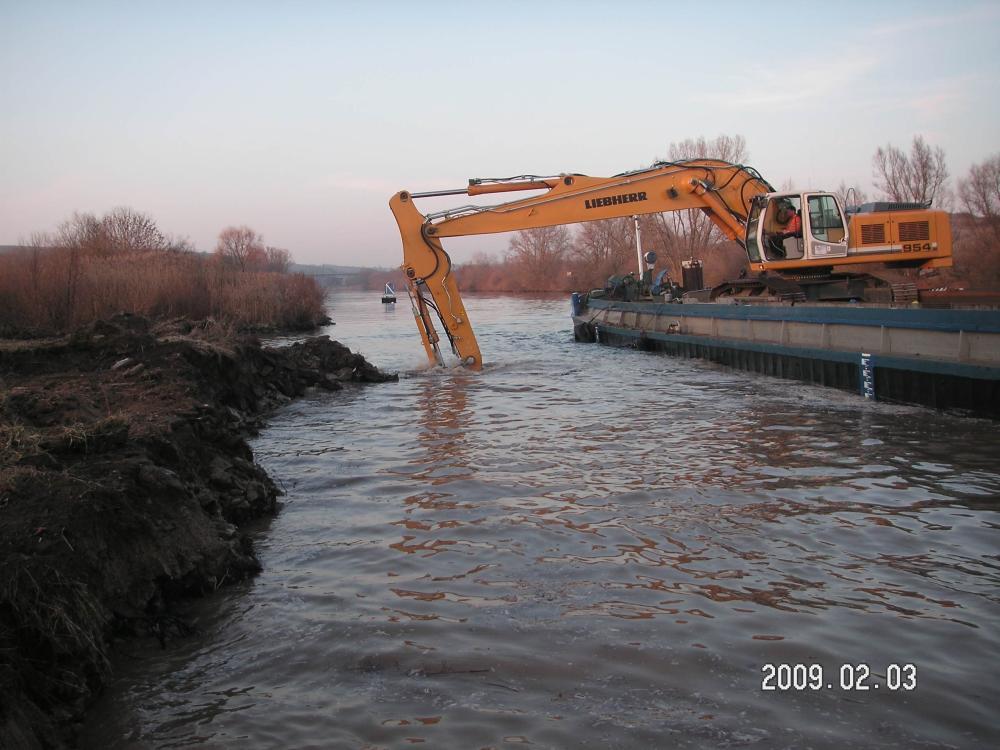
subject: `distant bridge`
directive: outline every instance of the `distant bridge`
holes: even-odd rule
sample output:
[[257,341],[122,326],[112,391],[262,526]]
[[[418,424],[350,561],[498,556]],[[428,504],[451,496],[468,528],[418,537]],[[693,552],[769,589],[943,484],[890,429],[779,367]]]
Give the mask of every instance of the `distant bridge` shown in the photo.
[[325,272],[321,273],[313,273],[305,274],[318,280],[323,287],[346,287],[352,282],[361,280],[361,274],[354,272]]

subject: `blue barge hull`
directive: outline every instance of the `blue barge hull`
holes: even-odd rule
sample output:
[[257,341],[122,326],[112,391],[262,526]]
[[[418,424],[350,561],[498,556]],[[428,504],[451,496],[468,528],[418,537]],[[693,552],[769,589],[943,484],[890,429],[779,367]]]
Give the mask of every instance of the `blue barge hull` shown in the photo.
[[573,295],[574,334],[576,339],[708,360],[735,368],[854,391],[868,398],[949,409],[962,409],[983,416],[1000,419],[1000,310],[894,308],[850,305],[674,304],[651,302],[627,302]]

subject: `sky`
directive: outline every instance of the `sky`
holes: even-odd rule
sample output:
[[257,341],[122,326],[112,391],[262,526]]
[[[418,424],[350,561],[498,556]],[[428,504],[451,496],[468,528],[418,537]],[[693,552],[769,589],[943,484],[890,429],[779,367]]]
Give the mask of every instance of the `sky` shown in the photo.
[[[605,177],[666,158],[671,143],[701,136],[743,135],[750,164],[774,185],[833,190],[842,182],[872,191],[872,155],[887,143],[907,150],[916,134],[945,150],[953,184],[970,166],[1000,152],[1000,2],[837,2],[825,3],[509,0],[499,3],[435,0],[356,2],[189,2],[0,0],[0,245],[26,242],[34,232],[52,231],[75,212],[102,213],[122,205],[150,215],[164,232],[210,251],[223,227],[247,225],[301,262],[394,267],[402,261],[399,234],[387,204],[393,193],[463,187],[470,178],[571,172]],[[458,264],[480,251],[501,254],[510,237],[459,239],[447,246]],[[425,212],[472,202],[460,196],[417,204]]]

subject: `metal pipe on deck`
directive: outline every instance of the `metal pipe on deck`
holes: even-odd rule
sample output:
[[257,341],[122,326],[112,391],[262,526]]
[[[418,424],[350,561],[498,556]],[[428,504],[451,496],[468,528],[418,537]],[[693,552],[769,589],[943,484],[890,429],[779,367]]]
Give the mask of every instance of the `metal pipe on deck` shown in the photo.
[[633,215],[634,229],[635,234],[638,264],[638,278],[641,284],[646,268],[646,267],[643,255],[639,218],[637,215]]

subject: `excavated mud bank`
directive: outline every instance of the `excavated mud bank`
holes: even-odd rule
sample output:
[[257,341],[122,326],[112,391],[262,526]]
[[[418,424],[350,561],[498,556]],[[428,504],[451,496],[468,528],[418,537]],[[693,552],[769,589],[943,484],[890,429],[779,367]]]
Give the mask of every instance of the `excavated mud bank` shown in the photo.
[[150,633],[162,639],[185,632],[185,624],[172,614],[172,603],[255,574],[260,566],[240,524],[276,513],[278,489],[254,460],[246,440],[270,410],[314,387],[338,391],[348,383],[376,383],[395,379],[325,336],[281,348],[265,348],[253,339],[235,337],[215,326],[176,321],[155,326],[140,317],[120,316],[61,339],[25,342],[0,341],[0,748],[72,747],[76,722],[109,675],[111,646],[117,638]]

